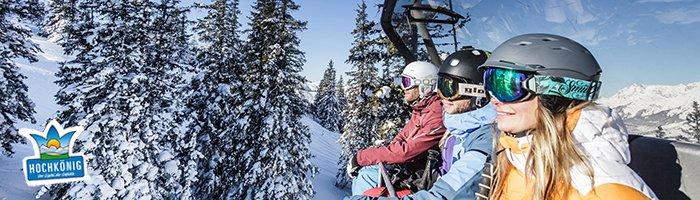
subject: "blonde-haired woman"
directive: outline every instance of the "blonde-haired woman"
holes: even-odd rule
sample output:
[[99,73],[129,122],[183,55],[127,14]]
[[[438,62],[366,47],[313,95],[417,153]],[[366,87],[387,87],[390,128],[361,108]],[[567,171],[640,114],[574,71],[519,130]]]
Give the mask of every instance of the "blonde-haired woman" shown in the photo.
[[621,119],[609,108],[593,103],[599,91],[601,70],[596,60],[586,48],[576,42],[561,36],[546,34],[527,34],[512,38],[500,45],[480,69],[484,71],[485,88],[491,96],[498,114],[497,121],[501,134],[498,140],[498,149],[502,150],[494,160],[497,169],[492,183],[490,199],[658,199],[653,192],[636,173],[626,165],[631,160],[627,140],[627,132]]

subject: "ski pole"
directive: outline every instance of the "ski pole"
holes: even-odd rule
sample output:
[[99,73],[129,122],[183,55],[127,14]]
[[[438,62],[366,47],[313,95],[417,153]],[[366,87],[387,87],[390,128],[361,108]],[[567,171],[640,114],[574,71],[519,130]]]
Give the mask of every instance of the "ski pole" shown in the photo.
[[396,192],[390,179],[387,173],[383,164],[384,163],[379,163],[380,172],[382,176],[385,183],[387,189],[389,193],[390,197],[396,197]]

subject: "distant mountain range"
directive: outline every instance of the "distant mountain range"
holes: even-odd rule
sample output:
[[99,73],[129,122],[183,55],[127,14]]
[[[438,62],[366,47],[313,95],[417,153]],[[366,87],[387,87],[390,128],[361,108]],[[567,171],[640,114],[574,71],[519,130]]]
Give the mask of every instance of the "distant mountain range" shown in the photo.
[[673,137],[682,134],[681,127],[684,127],[685,117],[691,110],[693,101],[698,101],[700,104],[700,82],[694,83],[685,84],[666,86],[668,85],[644,85],[634,84],[622,89],[612,96],[607,98],[600,98],[597,102],[613,108],[625,119],[625,123],[630,133],[634,134],[653,135],[659,125],[666,131],[667,135]]
[[[638,134],[652,136],[660,125],[667,134],[667,137],[673,137],[682,134],[681,127],[685,127],[685,117],[691,110],[693,101],[698,101],[700,104],[700,82],[675,85],[648,85],[634,84],[620,90],[612,96],[599,99],[595,102],[606,105],[616,110],[619,115],[624,118],[628,131],[632,134]],[[309,102],[313,102],[313,98],[319,82],[309,82],[302,93]]]

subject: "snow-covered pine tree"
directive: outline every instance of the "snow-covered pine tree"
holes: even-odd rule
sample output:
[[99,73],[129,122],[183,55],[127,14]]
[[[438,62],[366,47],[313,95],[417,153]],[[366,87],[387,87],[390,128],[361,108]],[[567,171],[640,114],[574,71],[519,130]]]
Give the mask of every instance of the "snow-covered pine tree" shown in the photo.
[[31,30],[23,24],[37,22],[42,17],[43,9],[43,5],[37,0],[5,0],[0,5],[0,51],[0,98],[0,131],[0,145],[2,146],[0,150],[5,155],[9,156],[14,154],[11,143],[24,143],[24,139],[18,134],[15,123],[19,121],[28,121],[34,123],[34,105],[29,98],[27,94],[28,86],[23,82],[26,77],[19,72],[19,67],[14,63],[16,58],[23,58],[33,62],[37,62],[36,53],[41,50],[29,38],[31,35]]
[[375,65],[380,59],[380,51],[376,39],[377,35],[379,31],[374,22],[369,20],[367,14],[367,6],[364,0],[358,6],[356,20],[356,28],[353,29],[352,33],[354,40],[346,63],[352,65],[354,71],[348,72],[349,79],[347,91],[347,106],[344,112],[345,121],[344,122],[343,132],[339,140],[342,148],[340,159],[338,163],[339,167],[336,183],[336,187],[345,187],[349,181],[345,169],[348,159],[355,154],[358,150],[366,147],[370,145],[377,134],[377,108],[378,102],[373,90],[378,89],[380,84],[377,75],[377,69]]
[[87,169],[92,181],[58,185],[48,188],[49,193],[54,199],[97,198],[105,199],[168,198],[179,195],[179,186],[168,181],[170,175],[178,173],[177,162],[169,162],[176,152],[163,151],[164,148],[176,148],[165,145],[178,137],[171,113],[177,97],[173,88],[181,82],[180,69],[186,44],[182,23],[184,13],[173,7],[178,2],[118,1],[86,0],[79,3],[84,9],[79,9],[78,19],[71,21],[81,28],[67,35],[75,34],[77,40],[70,40],[63,46],[76,53],[76,58],[63,64],[57,73],[60,89],[56,96],[58,104],[64,107],[59,113],[59,118],[67,126],[81,125],[87,128],[79,139],[81,143],[79,151],[84,152],[90,161]]
[[336,93],[339,103],[341,112],[339,114],[338,130],[340,134],[342,134],[344,125],[345,117],[343,113],[347,105],[347,99],[345,95],[345,85],[346,85],[343,79],[343,78],[342,74],[336,84],[337,91]]
[[388,140],[392,140],[395,135],[400,131],[410,116],[410,107],[406,105],[405,101],[403,98],[403,92],[401,86],[396,83],[395,79],[399,77],[402,72],[405,65],[403,58],[398,53],[396,49],[386,36],[384,36],[377,39],[381,46],[382,55],[381,53],[383,71],[381,79],[382,89],[378,114],[379,112],[379,134],[376,139]]
[[337,94],[338,92],[336,84],[335,76],[336,72],[333,65],[333,61],[331,60],[328,65],[328,67],[324,73],[324,77],[321,81],[321,83],[323,90],[319,90],[316,97],[313,108],[314,108],[316,118],[322,126],[330,131],[338,132],[341,127],[339,126],[341,122],[342,118],[341,114],[343,109],[340,101]]
[[318,117],[319,112],[323,112],[321,110],[317,110],[316,107],[317,101],[318,103],[322,96],[321,94],[326,91],[327,91],[330,85],[336,83],[331,83],[331,78],[335,81],[335,77],[330,77],[332,72],[334,76],[335,74],[335,68],[333,68],[333,60],[331,60],[328,64],[329,69],[328,67],[323,73],[323,77],[321,78],[321,82],[318,83],[318,87],[316,87],[316,94],[314,97],[314,101],[310,103],[313,105],[309,108],[310,110],[317,122],[321,122],[319,118]]
[[687,134],[689,138],[691,138],[695,139],[696,143],[700,143],[700,106],[698,102],[693,100],[692,109],[690,113],[686,115],[686,120],[685,124],[689,127],[685,128],[682,128],[682,131]]
[[67,31],[66,29],[70,29],[74,24],[71,23],[72,19],[75,18],[78,12],[76,7],[78,2],[77,0],[49,0],[47,7],[48,11],[48,15],[44,22],[44,30],[47,37],[52,41],[60,41]]
[[159,0],[150,4],[153,13],[152,21],[149,22],[148,43],[145,50],[145,64],[142,68],[142,72],[147,78],[141,93],[145,95],[142,104],[146,105],[142,111],[143,119],[133,123],[141,130],[147,130],[144,135],[153,136],[152,145],[145,147],[149,152],[157,157],[148,159],[158,168],[159,174],[153,179],[147,176],[151,190],[156,198],[177,199],[188,199],[192,198],[190,190],[194,179],[193,174],[197,167],[189,162],[192,156],[197,156],[195,137],[186,133],[175,120],[177,114],[183,107],[185,97],[178,87],[185,82],[182,75],[188,67],[186,63],[192,59],[188,42],[189,36],[187,29],[189,21],[186,14],[189,10],[179,6],[180,0]]
[[243,150],[242,154],[238,155],[242,178],[237,180],[238,188],[228,196],[234,199],[309,199],[313,194],[312,186],[309,175],[311,170],[309,146],[310,134],[307,127],[300,122],[303,114],[307,112],[307,106],[301,94],[305,80],[299,73],[305,60],[304,54],[299,48],[300,41],[296,33],[306,28],[306,22],[293,18],[292,13],[300,8],[291,0],[256,0],[250,16],[250,22],[244,49],[246,68],[244,73],[246,93],[240,120],[246,138],[237,144],[235,148]]
[[344,80],[342,75],[340,75],[340,79],[339,77],[337,84],[336,82],[336,86],[338,93],[338,98],[341,104],[342,106],[343,104],[343,111],[347,102],[347,99],[345,95],[345,86],[346,84]]
[[[93,65],[92,61],[98,56],[97,51],[93,51],[95,40],[89,38],[95,38],[97,28],[103,25],[93,17],[100,14],[98,11],[101,0],[83,0],[76,4],[77,9],[75,15],[69,19],[69,23],[60,35],[62,39],[57,42],[63,47],[64,54],[69,55],[74,55],[74,59],[60,63],[59,69],[56,75],[59,79],[55,82],[61,87],[66,87],[76,83],[83,82],[86,77],[93,77],[99,72],[95,70],[86,71],[91,67],[82,67],[85,65]],[[57,118],[62,122],[71,126],[77,125],[77,122],[85,118],[85,112],[80,104],[72,105],[73,101],[78,97],[83,95],[90,90],[76,90],[73,88],[64,88],[67,92],[63,92],[59,91],[56,96],[57,105],[66,105],[62,111],[58,113]]]
[[[332,60],[330,60],[328,66],[328,67],[324,72],[324,74],[317,88],[317,92],[314,98],[314,105],[322,97],[321,93],[327,91],[330,86],[335,84],[335,78],[334,76],[336,72],[334,66],[334,64]],[[317,111],[313,111],[314,115],[318,113]]]
[[234,146],[244,136],[237,128],[236,123],[238,111],[237,107],[241,105],[242,88],[239,75],[242,71],[243,67],[241,54],[240,27],[238,20],[240,13],[238,0],[217,0],[210,3],[196,6],[207,11],[207,15],[198,21],[196,30],[203,45],[197,50],[196,67],[198,74],[192,81],[187,90],[192,92],[187,99],[188,114],[192,121],[187,128],[187,135],[196,136],[197,150],[191,153],[189,167],[195,167],[197,180],[193,187],[196,199],[213,199],[225,197],[239,179],[236,165],[238,157],[234,155],[234,151],[241,151]]

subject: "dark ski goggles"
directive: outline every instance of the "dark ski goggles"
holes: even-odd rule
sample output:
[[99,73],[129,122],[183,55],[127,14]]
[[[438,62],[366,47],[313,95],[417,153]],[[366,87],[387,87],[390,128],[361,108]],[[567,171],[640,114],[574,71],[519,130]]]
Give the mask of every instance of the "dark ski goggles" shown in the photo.
[[402,75],[401,78],[401,85],[404,90],[412,88],[422,84],[429,85],[433,85],[435,84],[435,80],[423,79],[423,80],[411,77],[406,75]]
[[465,81],[448,76],[440,75],[438,78],[438,93],[442,99],[451,100],[455,100],[464,97],[486,97],[484,87],[481,85],[474,84],[470,84]]
[[566,77],[559,77],[540,75],[509,69],[490,67],[484,73],[484,86],[491,96],[502,102],[506,103],[523,101],[528,99],[534,95],[550,95],[563,97],[578,100],[589,101],[597,98],[600,86],[599,80],[594,82]]
[[403,89],[409,89],[416,86],[417,85],[415,79],[409,76],[402,75],[401,78],[401,85]]

